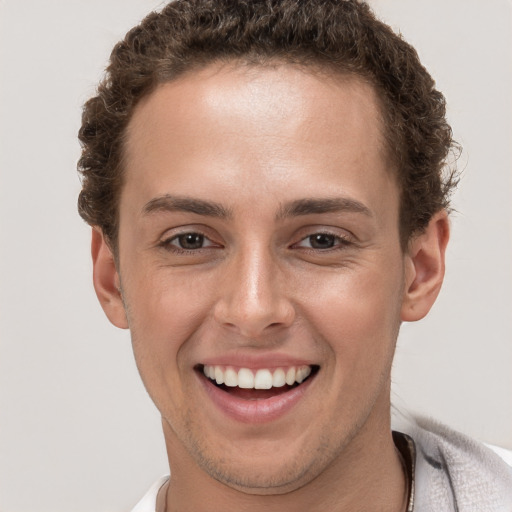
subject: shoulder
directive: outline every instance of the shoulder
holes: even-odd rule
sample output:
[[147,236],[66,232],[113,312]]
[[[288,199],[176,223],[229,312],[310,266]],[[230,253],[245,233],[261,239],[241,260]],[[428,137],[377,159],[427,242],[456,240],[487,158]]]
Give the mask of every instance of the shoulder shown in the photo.
[[412,437],[416,445],[415,512],[434,511],[438,512],[453,510],[479,512],[510,512],[512,508],[512,468],[496,453],[482,444],[436,421],[425,418],[419,418],[407,428],[406,433]]

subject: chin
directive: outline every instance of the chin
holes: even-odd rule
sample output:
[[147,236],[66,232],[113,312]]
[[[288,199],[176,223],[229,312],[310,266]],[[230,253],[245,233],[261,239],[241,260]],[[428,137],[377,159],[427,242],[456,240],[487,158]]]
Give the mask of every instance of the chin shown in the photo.
[[303,461],[285,462],[275,465],[275,456],[273,462],[253,464],[248,466],[246,460],[240,468],[231,462],[224,464],[219,464],[218,460],[213,463],[207,460],[200,461],[203,470],[220,483],[245,494],[258,495],[277,495],[284,494],[298,489],[316,476],[313,467],[304,465]]
[[[333,445],[332,441],[323,436],[312,446],[304,443],[311,437],[307,435],[307,439],[280,441],[277,447],[275,442],[266,443],[260,440],[229,446],[223,443],[209,445],[203,441],[190,443],[187,450],[202,471],[221,484],[249,495],[281,495],[297,490],[312,481],[328,467],[339,453],[341,447]],[[194,436],[196,441],[200,437]]]

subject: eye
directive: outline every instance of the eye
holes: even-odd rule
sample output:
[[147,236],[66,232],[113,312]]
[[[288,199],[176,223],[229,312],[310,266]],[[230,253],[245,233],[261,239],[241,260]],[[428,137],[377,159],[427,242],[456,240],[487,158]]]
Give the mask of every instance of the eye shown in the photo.
[[349,244],[349,241],[341,237],[337,236],[333,234],[325,233],[315,233],[305,238],[300,241],[297,245],[299,247],[311,248],[317,250],[326,250],[334,248],[340,246]]
[[196,250],[215,245],[213,244],[214,243],[202,234],[195,232],[188,232],[173,237],[163,242],[164,245],[171,246],[184,250]]

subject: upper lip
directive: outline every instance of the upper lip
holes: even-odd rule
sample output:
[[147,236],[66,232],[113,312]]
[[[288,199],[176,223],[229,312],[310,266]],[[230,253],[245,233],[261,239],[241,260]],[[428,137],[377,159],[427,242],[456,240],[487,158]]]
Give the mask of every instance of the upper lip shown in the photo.
[[319,366],[318,363],[306,358],[302,358],[278,353],[274,354],[269,353],[265,354],[234,354],[209,357],[201,360],[198,366],[202,366],[206,365],[213,366],[228,366],[241,368],[256,369],[267,368],[269,369],[296,366]]

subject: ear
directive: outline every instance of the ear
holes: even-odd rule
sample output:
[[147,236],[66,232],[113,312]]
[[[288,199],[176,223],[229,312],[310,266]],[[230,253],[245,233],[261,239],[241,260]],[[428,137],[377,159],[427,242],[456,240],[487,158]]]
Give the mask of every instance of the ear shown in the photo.
[[93,282],[97,297],[105,313],[112,324],[120,328],[127,329],[128,325],[125,309],[121,294],[119,276],[112,251],[104,236],[102,230],[94,226],[92,232],[91,251],[93,263]]
[[434,215],[425,230],[410,241],[405,258],[405,287],[401,313],[401,321],[416,321],[426,316],[437,298],[443,282],[445,269],[445,252],[449,237],[449,224],[447,212],[443,210]]

